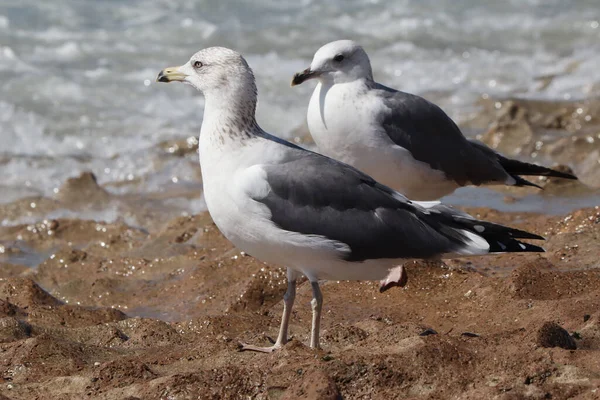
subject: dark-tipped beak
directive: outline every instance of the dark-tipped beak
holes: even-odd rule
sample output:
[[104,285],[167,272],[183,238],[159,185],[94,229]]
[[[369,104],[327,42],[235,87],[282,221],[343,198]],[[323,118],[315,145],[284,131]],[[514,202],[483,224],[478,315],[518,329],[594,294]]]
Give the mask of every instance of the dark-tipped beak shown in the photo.
[[317,77],[319,75],[317,71],[312,71],[309,67],[301,72],[295,74],[292,79],[291,84],[292,87],[301,84],[307,80]]
[[162,70],[158,75],[156,81],[159,82],[165,82],[180,81],[184,81],[187,75],[179,71],[179,67],[169,67]]

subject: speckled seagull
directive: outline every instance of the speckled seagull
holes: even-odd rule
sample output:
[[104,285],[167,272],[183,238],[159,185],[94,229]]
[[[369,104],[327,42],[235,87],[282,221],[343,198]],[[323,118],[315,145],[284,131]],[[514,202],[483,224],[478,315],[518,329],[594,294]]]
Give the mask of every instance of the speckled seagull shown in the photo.
[[257,92],[253,72],[240,54],[227,48],[213,47],[198,51],[185,65],[162,70],[156,79],[160,82],[180,81],[191,85],[203,93],[206,100],[199,142],[200,159],[206,204],[215,223],[224,235],[240,249],[263,261],[287,266],[288,287],[284,299],[284,310],[277,342],[271,347],[242,345],[241,349],[268,352],[275,351],[288,341],[288,326],[295,296],[297,276],[302,273],[310,280],[313,292],[312,309],[313,314],[310,347],[318,347],[322,297],[318,280],[383,280],[399,261],[507,252],[542,252],[542,248],[522,242],[516,239],[543,239],[534,234],[478,220],[436,202],[423,203],[413,202],[353,167],[299,147],[262,131],[255,119]]
[[374,81],[370,61],[364,49],[355,42],[348,40],[341,40],[326,44],[317,51],[309,68],[293,76],[292,87],[311,79],[319,80],[310,100],[307,115],[309,130],[321,153],[354,166],[413,200],[436,200],[465,185],[498,184],[516,186],[537,186],[518,175],[546,176],[576,179],[573,175],[557,171],[544,167],[507,158],[478,142],[467,140],[453,121],[441,108],[421,97],[392,89]]

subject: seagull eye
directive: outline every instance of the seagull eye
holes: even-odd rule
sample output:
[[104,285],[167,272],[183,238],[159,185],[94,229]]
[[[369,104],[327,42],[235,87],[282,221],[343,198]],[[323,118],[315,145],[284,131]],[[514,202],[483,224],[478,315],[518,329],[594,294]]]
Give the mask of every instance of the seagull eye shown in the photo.
[[342,54],[338,54],[333,57],[333,61],[338,62],[340,62],[344,60],[344,56]]
[[194,68],[198,69],[202,67],[203,65],[204,64],[200,61],[195,61],[193,64]]

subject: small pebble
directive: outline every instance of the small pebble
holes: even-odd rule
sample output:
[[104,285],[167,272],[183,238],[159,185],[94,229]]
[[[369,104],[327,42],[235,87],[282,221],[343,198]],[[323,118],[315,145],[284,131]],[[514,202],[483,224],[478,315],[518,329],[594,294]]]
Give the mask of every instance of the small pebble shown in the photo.
[[419,336],[426,336],[438,334],[438,332],[431,328],[427,328],[427,329],[420,333]]
[[586,322],[591,318],[591,315],[589,314],[585,314],[583,317],[583,321]]

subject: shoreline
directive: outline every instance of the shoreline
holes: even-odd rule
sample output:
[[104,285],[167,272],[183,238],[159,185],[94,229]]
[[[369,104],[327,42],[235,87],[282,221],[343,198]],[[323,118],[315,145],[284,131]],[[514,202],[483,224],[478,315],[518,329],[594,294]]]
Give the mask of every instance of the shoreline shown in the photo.
[[[597,253],[600,236],[600,206],[581,208],[574,206],[600,198],[600,176],[593,159],[600,150],[600,140],[585,139],[599,133],[600,102],[548,105],[509,100],[489,103],[482,117],[466,125],[487,124],[488,130],[479,138],[511,156],[537,151],[538,157],[573,165],[586,183],[549,179],[536,180],[545,190],[519,188],[469,189],[468,195],[447,198],[476,217],[545,235],[544,254],[511,254],[406,264],[410,278],[406,287],[380,294],[375,282],[328,282],[324,284],[323,350],[313,351],[307,347],[310,324],[310,285],[300,282],[291,324],[292,341],[276,354],[237,353],[237,341],[261,344],[277,332],[285,287],[285,271],[242,254],[224,239],[203,209],[195,145],[184,139],[159,144],[165,164],[171,156],[190,164],[196,179],[155,192],[126,193],[117,183],[101,185],[91,171],[66,180],[53,197],[35,196],[0,204],[0,366],[0,399],[79,399],[85,397],[102,399],[195,398],[201,392],[212,398],[252,397],[269,399],[352,398],[544,398],[594,398],[600,389],[600,266]],[[558,210],[554,215],[538,213],[545,208]],[[132,187],[140,188],[145,182],[135,181]]]
[[[0,364],[4,372],[0,393],[12,399],[80,399],[82,394],[101,399],[187,398],[202,392],[214,397],[313,398],[321,393],[340,393],[345,397],[389,398],[404,392],[412,398],[455,396],[487,398],[509,392],[515,396],[547,392],[554,398],[579,395],[589,399],[600,386],[600,265],[596,253],[600,227],[600,206],[554,217],[537,214],[503,213],[484,208],[468,209],[476,217],[544,234],[546,254],[511,254],[434,262],[407,263],[409,281],[406,287],[379,294],[377,282],[326,282],[322,290],[328,300],[324,310],[322,351],[313,351],[307,347],[310,325],[310,285],[300,282],[291,325],[292,341],[279,352],[269,355],[237,352],[237,341],[266,343],[265,335],[276,334],[285,288],[285,270],[263,264],[237,251],[218,231],[207,213],[172,219],[162,226],[146,231],[134,229],[121,222],[106,223],[64,219],[52,220],[43,224],[0,228],[3,256],[17,250],[8,243],[26,243],[31,249],[47,249],[50,255],[34,269],[2,262],[0,271]],[[438,333],[423,337],[428,328]],[[577,351],[567,348],[574,341]]]

